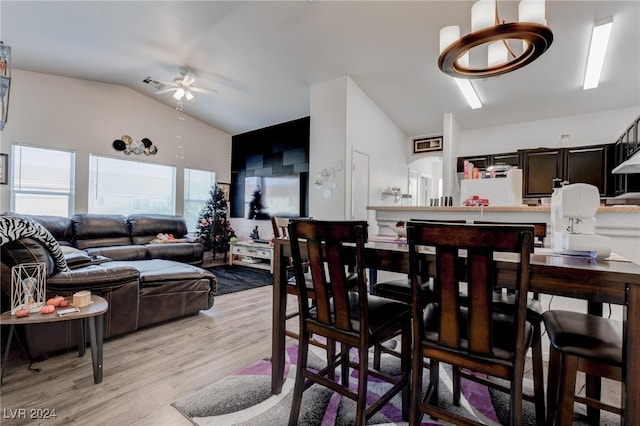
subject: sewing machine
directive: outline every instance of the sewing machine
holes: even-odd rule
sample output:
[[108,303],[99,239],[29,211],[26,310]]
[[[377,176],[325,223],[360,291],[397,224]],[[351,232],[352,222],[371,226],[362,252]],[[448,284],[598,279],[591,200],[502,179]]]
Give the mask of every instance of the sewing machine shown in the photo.
[[596,186],[580,183],[555,187],[551,200],[551,226],[552,240],[551,247],[557,252],[565,254],[587,256],[600,258],[610,256],[610,238],[595,234],[595,215],[600,203],[599,191]]

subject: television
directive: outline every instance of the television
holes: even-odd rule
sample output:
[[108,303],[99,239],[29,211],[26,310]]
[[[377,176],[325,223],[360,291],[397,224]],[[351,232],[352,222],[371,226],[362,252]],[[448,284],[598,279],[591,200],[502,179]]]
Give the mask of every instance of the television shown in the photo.
[[245,191],[244,198],[244,217],[250,219],[268,219],[273,216],[284,217],[300,217],[301,205],[301,183],[300,174],[288,174],[281,175],[254,177],[246,177],[244,187]]

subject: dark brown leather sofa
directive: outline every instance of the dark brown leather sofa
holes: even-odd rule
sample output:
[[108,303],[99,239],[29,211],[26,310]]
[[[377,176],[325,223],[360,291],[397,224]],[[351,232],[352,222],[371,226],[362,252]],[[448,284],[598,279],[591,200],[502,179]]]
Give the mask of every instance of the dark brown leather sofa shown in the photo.
[[[76,215],[71,218],[51,216],[23,216],[44,226],[59,243],[70,271],[63,271],[56,266],[48,248],[35,238],[22,238],[0,246],[0,275],[2,311],[10,310],[11,268],[20,263],[43,262],[47,265],[47,297],[56,295],[69,296],[80,290],[88,290],[105,298],[110,304],[104,320],[104,338],[135,331],[139,328],[212,308],[217,284],[215,276],[211,272],[194,265],[202,263],[203,244],[193,242],[162,244],[148,244],[159,233],[172,233],[177,238],[186,235],[186,225],[182,217],[159,215],[132,215],[127,218],[117,215]],[[32,325],[18,331],[28,355],[33,358],[75,347],[77,343],[76,328],[71,321]],[[100,248],[98,241],[106,245]]]

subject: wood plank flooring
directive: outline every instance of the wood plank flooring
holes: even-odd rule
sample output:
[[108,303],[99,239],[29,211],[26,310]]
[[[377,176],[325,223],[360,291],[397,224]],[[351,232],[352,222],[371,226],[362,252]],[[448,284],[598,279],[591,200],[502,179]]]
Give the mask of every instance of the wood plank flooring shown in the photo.
[[[197,391],[253,362],[271,356],[271,326],[272,286],[267,286],[216,297],[213,308],[196,315],[154,326],[123,336],[106,340],[104,344],[104,363],[103,382],[96,385],[93,381],[90,350],[82,359],[73,351],[56,355],[32,365],[41,368],[42,372],[31,372],[15,344],[9,360],[0,394],[0,425],[83,425],[188,426],[192,424],[170,405],[174,401]],[[618,382],[604,383],[603,396],[611,402],[620,403],[620,388]],[[56,417],[49,419],[30,419],[31,410],[38,414],[55,411]],[[289,311],[296,309],[296,299],[289,295]],[[297,329],[297,318],[288,322],[288,328]]]
[[[173,401],[196,391],[257,360],[270,357],[271,348],[271,326],[272,286],[266,287],[216,297],[213,308],[196,315],[154,326],[124,336],[107,339],[104,344],[103,382],[96,385],[93,381],[90,350],[82,359],[74,351],[53,356],[32,366],[42,368],[40,373],[27,370],[28,361],[22,359],[19,350],[12,350],[0,394],[0,425],[40,424],[47,425],[192,425],[170,405]],[[26,417],[30,417],[31,410],[55,411],[56,417],[52,419],[17,419],[16,409],[26,409]]]

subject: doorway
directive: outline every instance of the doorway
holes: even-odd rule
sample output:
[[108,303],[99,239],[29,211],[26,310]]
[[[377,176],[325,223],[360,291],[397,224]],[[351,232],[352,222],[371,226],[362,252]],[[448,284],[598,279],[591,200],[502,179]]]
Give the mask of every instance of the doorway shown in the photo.
[[368,212],[367,207],[369,204],[369,155],[365,153],[356,150],[352,150],[352,187],[351,191],[352,195],[351,216],[351,220],[368,220]]

